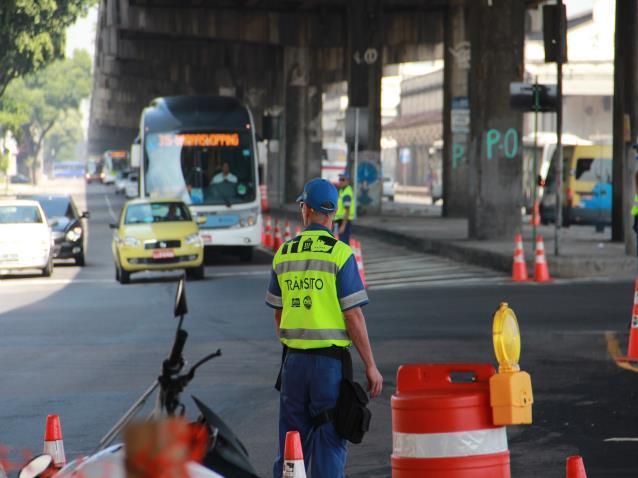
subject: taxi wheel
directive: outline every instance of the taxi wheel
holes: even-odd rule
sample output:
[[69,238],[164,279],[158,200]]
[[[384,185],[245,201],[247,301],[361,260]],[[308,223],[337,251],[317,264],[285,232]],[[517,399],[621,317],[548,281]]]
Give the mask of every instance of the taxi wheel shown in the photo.
[[131,273],[121,268],[119,268],[119,280],[120,284],[129,284],[130,282],[130,277]]
[[205,271],[204,266],[203,264],[198,267],[186,269],[186,274],[189,279],[196,280],[203,280],[205,277]]

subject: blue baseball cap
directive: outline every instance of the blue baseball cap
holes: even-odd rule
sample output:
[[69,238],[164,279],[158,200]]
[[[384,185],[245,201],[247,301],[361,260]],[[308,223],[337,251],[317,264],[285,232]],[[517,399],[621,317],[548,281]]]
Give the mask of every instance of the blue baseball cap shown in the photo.
[[297,202],[302,202],[314,210],[326,214],[332,213],[336,210],[338,198],[338,194],[337,190],[333,184],[326,180],[321,178],[316,178],[307,182],[304,187],[303,192],[297,199]]

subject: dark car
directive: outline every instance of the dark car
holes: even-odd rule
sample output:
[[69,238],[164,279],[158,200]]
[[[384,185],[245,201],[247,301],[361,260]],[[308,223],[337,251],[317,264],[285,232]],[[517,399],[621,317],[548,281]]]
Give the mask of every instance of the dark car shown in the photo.
[[71,196],[67,195],[21,195],[20,198],[25,199],[32,199],[38,201],[41,205],[46,215],[52,230],[52,234],[54,239],[54,258],[59,259],[74,259],[77,265],[81,266],[85,266],[85,242],[86,232],[82,219],[89,219],[89,214],[86,210],[80,214]]

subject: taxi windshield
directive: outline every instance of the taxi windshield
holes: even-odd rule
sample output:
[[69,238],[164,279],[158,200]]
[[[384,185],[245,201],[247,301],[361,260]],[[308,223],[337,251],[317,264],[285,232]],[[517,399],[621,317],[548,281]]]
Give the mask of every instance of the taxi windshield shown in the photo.
[[183,203],[177,202],[159,202],[155,203],[131,204],[127,209],[124,224],[143,224],[167,222],[183,222],[192,220],[187,208]]

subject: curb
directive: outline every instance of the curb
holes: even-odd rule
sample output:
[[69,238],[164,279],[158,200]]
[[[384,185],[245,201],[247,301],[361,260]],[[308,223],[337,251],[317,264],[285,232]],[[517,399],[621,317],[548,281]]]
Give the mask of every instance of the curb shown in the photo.
[[[513,259],[510,253],[504,253],[468,246],[458,242],[452,242],[436,239],[420,238],[369,225],[353,224],[353,233],[375,237],[397,245],[402,246],[414,251],[438,255],[460,262],[489,268],[510,273]],[[593,258],[589,256],[556,257],[546,256],[552,277],[563,278],[604,278],[625,279],[634,278],[638,270],[638,259],[628,256],[621,258],[608,260]],[[297,212],[284,209],[271,209],[270,214],[274,216],[298,220],[299,216]],[[533,256],[527,259],[528,267],[534,268]]]

